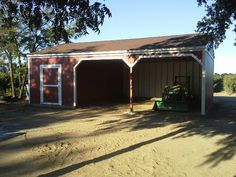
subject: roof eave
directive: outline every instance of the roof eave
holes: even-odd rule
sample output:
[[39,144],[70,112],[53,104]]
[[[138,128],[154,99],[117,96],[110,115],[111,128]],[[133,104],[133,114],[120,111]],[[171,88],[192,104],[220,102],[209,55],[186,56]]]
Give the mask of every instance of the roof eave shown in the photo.
[[107,55],[129,55],[134,54],[132,55],[145,54],[159,53],[170,52],[188,52],[197,51],[201,51],[205,50],[206,46],[205,44],[204,46],[186,47],[165,48],[153,49],[136,49],[124,50],[108,51],[90,52],[83,52],[65,53],[60,53],[42,54],[28,54],[27,57],[30,58],[42,58],[59,57],[71,57],[84,56],[88,56]]

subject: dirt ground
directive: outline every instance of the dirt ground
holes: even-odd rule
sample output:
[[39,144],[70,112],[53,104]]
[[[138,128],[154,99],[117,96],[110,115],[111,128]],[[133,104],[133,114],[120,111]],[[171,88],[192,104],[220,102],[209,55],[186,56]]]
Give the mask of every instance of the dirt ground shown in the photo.
[[157,112],[151,111],[152,106],[152,102],[145,102],[134,108],[138,111],[133,115],[126,114],[128,106],[123,104],[114,106],[82,108],[73,110],[34,107],[20,104],[16,105],[12,105],[0,104],[0,176],[6,177],[13,176],[68,176],[91,177],[126,177],[124,176],[143,177],[153,176],[160,177],[187,177],[197,177],[201,176],[208,177],[236,177],[236,96],[218,96],[215,97],[215,102],[211,112],[207,116],[203,117],[196,113],[179,113]]

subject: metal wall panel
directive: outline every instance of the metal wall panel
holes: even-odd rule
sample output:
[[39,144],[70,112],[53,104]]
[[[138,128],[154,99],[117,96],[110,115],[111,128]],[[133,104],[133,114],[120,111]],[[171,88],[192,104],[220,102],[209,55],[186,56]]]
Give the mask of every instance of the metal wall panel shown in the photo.
[[155,80],[155,65],[149,65],[150,67],[150,82],[149,80],[150,84],[150,90],[149,88],[150,92],[150,95],[155,95],[155,86],[157,85],[151,83]]
[[195,98],[200,100],[200,94],[201,96],[200,92],[201,88],[200,90],[201,84],[201,68],[200,68],[198,63],[196,62],[194,62],[192,68],[193,73],[191,78],[193,79],[192,82],[193,91],[193,95],[195,95]]
[[[156,85],[157,89],[155,95],[157,97],[161,97],[162,89],[162,78],[161,80],[162,76],[162,69],[161,64],[153,63],[157,66],[154,68],[158,69],[156,71],[156,77],[157,79],[153,82],[155,82],[154,84]],[[138,95],[136,96],[140,96],[142,95]]]
[[[213,100],[213,84],[214,68],[214,59],[209,55],[210,54],[206,52],[205,58],[206,62],[205,60],[206,77],[206,105],[205,103],[206,107],[206,111],[209,108]],[[213,57],[213,54],[212,55]]]
[[[174,84],[175,76],[189,76],[191,77],[190,84],[190,88],[192,93],[196,98],[200,97],[200,81],[201,77],[200,73],[201,71],[200,66],[197,62],[193,61],[184,61],[178,62],[166,61],[168,62],[161,61],[149,62],[145,59],[146,60],[141,61],[135,65],[134,70],[134,96],[137,97],[161,97],[165,86]],[[126,94],[125,92],[126,96],[128,96],[127,92]]]
[[[186,67],[186,71],[187,69],[186,74],[187,75],[189,76],[192,76],[193,71],[192,73],[193,67],[193,62],[187,62]],[[193,88],[193,78],[191,77],[190,82],[190,89],[192,92]]]
[[[166,62],[162,62],[162,68],[161,66],[162,70],[162,85],[161,90],[164,90],[165,86],[169,85],[168,84],[168,72],[167,63]],[[150,94],[149,96],[151,96]]]
[[174,79],[173,72],[170,71],[173,71],[173,66],[174,66],[173,62],[169,62],[167,63],[168,65],[168,85],[172,85],[174,83]]

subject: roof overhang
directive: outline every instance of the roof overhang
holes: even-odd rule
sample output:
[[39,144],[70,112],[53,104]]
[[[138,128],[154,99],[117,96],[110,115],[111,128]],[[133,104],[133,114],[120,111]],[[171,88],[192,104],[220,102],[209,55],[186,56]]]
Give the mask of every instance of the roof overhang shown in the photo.
[[161,54],[162,53],[167,53],[186,52],[190,52],[201,51],[206,50],[206,46],[199,46],[195,47],[187,47],[169,48],[151,49],[133,50],[126,50],[108,51],[90,52],[84,52],[72,53],[74,52],[68,53],[59,53],[41,54],[28,54],[27,57],[30,58],[49,58],[54,57],[58,58],[65,57],[71,57],[90,56],[100,56],[109,55],[107,56],[114,55],[128,55],[126,56],[133,55],[152,55],[157,53]]

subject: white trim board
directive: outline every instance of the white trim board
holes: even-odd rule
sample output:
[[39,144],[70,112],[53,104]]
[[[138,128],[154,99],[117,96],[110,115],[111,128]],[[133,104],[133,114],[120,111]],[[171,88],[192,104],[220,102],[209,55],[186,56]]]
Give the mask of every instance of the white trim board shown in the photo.
[[[57,105],[62,105],[62,86],[61,81],[62,83],[61,78],[61,64],[44,64],[40,65],[40,104]],[[58,84],[44,84],[43,81],[43,69],[45,69],[46,68],[54,68],[58,69]],[[58,102],[56,103],[50,102],[46,102],[44,101],[44,97],[43,88],[45,87],[55,87],[53,88],[57,87],[58,89]]]
[[158,58],[173,57],[191,57],[195,60],[201,65],[202,65],[202,63],[201,61],[196,55],[192,54],[186,54],[188,53],[184,54],[178,53],[176,54],[171,54],[155,55],[143,55],[138,57],[138,59],[129,67],[134,67],[141,59],[148,58]]
[[213,47],[209,47],[209,45],[208,43],[205,47],[205,52],[207,52],[211,59],[214,60],[215,57],[214,52],[214,51]]

